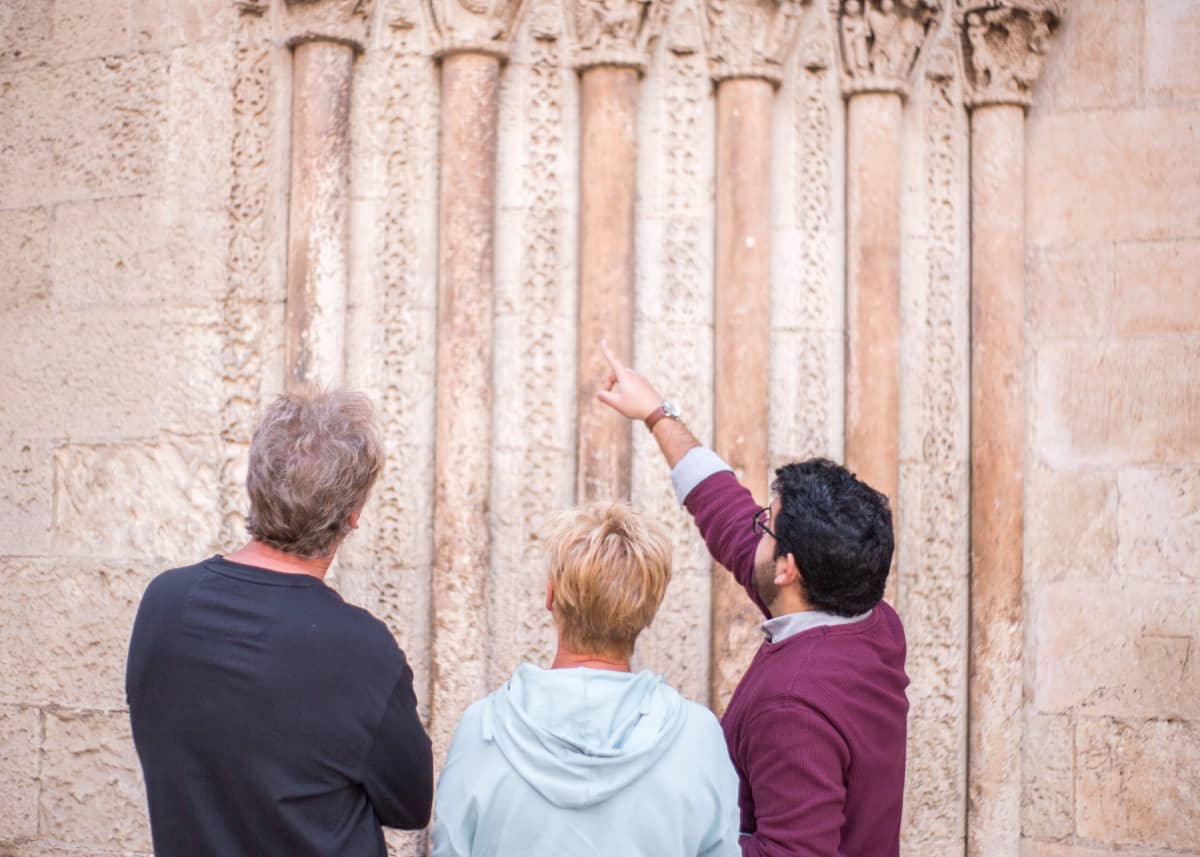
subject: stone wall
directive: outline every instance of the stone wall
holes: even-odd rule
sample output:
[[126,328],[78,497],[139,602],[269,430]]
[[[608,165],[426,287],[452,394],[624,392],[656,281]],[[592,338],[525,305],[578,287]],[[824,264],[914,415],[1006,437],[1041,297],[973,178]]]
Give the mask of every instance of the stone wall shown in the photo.
[[[863,84],[842,54],[837,3],[754,4],[733,24],[695,0],[655,1],[627,43],[589,42],[589,2],[493,4],[499,41],[482,39],[455,6],[404,0],[289,5],[281,0],[13,0],[0,7],[0,425],[0,567],[11,593],[0,611],[0,856],[149,853],[144,795],[122,695],[125,648],[140,592],[156,572],[240,544],[245,447],[261,404],[297,378],[294,347],[312,332],[298,318],[289,221],[297,42],[328,41],[352,51],[344,233],[322,238],[331,254],[311,264],[315,313],[343,319],[344,353],[320,356],[315,373],[370,392],[381,413],[389,467],[329,582],[386,621],[413,661],[422,711],[443,749],[462,705],[527,659],[545,663],[553,651],[539,548],[552,512],[573,503],[585,472],[576,420],[592,343],[581,340],[581,188],[597,176],[581,170],[581,75],[596,62],[637,70],[631,295],[629,356],[670,394],[701,438],[718,442],[736,428],[713,387],[721,371],[753,373],[768,380],[766,460],[747,462],[753,474],[797,456],[854,454],[895,469],[899,549],[891,597],[908,627],[911,719],[904,853],[926,855],[1012,854],[1091,857],[1130,850],[1152,857],[1200,855],[1200,676],[1194,651],[1200,615],[1200,217],[1200,8],[1188,0],[1076,0],[1053,37],[1024,127],[1024,174],[1007,185],[1025,204],[1025,371],[1023,612],[1015,625],[1017,709],[973,710],[971,639],[972,350],[971,84],[954,3],[910,3],[932,13],[910,70]],[[466,283],[490,295],[482,394],[464,402],[440,352],[456,335],[445,307],[447,182],[444,51],[467,57],[504,55],[495,96],[495,185],[490,279]],[[665,523],[675,543],[676,578],[636,657],[696,699],[718,707],[754,643],[753,620],[725,603],[649,436],[633,427],[625,478],[633,502]],[[719,188],[730,179],[716,153],[735,133],[714,89],[724,81],[767,81],[771,133],[755,156],[769,159],[770,200],[764,200],[767,324],[740,365],[713,347],[730,325],[720,265]],[[856,374],[860,287],[893,287],[897,372],[875,399]],[[860,191],[887,169],[898,175],[898,251],[863,275]],[[487,532],[466,537],[488,566],[465,577],[438,547],[465,532],[436,502],[463,460],[480,481],[463,494]],[[1001,720],[1002,770],[975,767],[968,725]],[[874,116],[898,120],[864,156],[846,138]],[[424,834],[388,834],[395,855],[421,854]],[[873,413],[879,427],[848,440],[847,413]],[[474,622],[478,637],[448,637],[452,616]],[[439,428],[463,425],[460,459]],[[473,646],[470,671],[455,671],[460,646]]]
[[1022,826],[1029,854],[1039,857],[1087,857],[1140,846],[1153,855],[1200,853],[1200,676],[1195,652],[1200,640],[1200,469],[1200,68],[1179,58],[1200,51],[1200,6],[1194,3],[1149,0],[1090,4],[1063,23],[1027,125],[1027,382],[1026,627]]

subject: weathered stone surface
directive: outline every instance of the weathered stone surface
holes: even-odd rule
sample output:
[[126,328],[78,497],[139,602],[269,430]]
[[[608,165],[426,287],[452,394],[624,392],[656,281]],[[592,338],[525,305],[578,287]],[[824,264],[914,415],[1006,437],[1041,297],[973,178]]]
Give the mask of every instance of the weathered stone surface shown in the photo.
[[42,0],[9,0],[0,11],[0,69],[33,61],[45,55],[53,30],[53,5]]
[[177,200],[156,197],[130,197],[62,204],[55,209],[54,230],[53,297],[56,305],[77,306],[170,302],[203,304],[214,302],[220,293],[225,270],[221,252],[226,221],[219,213],[188,209],[181,211]]
[[921,710],[914,704],[908,722],[909,727],[904,812],[901,832],[902,852],[908,854],[962,854],[965,835],[965,819],[962,812],[966,799],[965,733],[959,721],[961,715],[948,718],[929,718],[915,712]]
[[1103,471],[1059,471],[1034,466],[1029,472],[1030,480],[1027,495],[1029,502],[1025,528],[1026,550],[1025,578],[1032,585],[1068,577],[1109,578],[1114,571],[1118,540],[1117,521],[1117,481],[1110,473]]
[[1034,434],[1036,450],[1051,467],[1190,460],[1200,457],[1200,340],[1160,339],[1043,344],[1036,357]]
[[5,558],[0,563],[14,595],[4,603],[0,634],[0,703],[44,705],[52,704],[115,709],[125,705],[123,676],[129,636],[137,606],[146,584],[161,568],[153,565],[95,561]]
[[1021,742],[1022,764],[1022,835],[1048,840],[1063,839],[1071,835],[1074,829],[1073,785],[1074,779],[1074,724],[1069,716],[1032,715],[1026,719]]
[[55,554],[94,557],[142,557],[168,563],[184,562],[216,548],[219,520],[216,463],[217,446],[214,439],[163,436],[155,445],[67,445],[55,451]]
[[1075,820],[1077,833],[1082,838],[1116,844],[1154,846],[1188,852],[1200,849],[1200,730],[1195,724],[1176,720],[1153,720],[1138,722],[1103,719],[1081,719],[1076,731]]
[[1028,166],[1026,178],[1027,233],[1040,242],[1063,243],[1070,241],[1150,239],[1200,234],[1200,161],[1193,155],[1200,147],[1200,111],[1186,107],[1154,109],[1030,114],[1026,139]]
[[225,403],[222,386],[223,373],[220,361],[213,357],[221,352],[223,328],[221,306],[215,302],[200,306],[185,306],[175,305],[164,308],[161,324],[162,340],[171,346],[164,348],[157,360],[158,388],[158,424],[163,432],[180,435],[216,437],[220,431]]
[[133,3],[129,0],[78,0],[70,3],[54,3],[53,40],[55,56],[67,61],[125,53],[148,40],[145,32],[135,33],[135,23],[131,15]]
[[1166,242],[1128,243],[1117,244],[1115,252],[1115,286],[1112,299],[1113,325],[1115,333],[1122,336],[1146,336],[1166,334],[1200,332],[1200,241],[1171,241]]
[[165,345],[161,339],[161,312],[157,307],[125,308],[106,306],[98,308],[48,311],[0,317],[0,341],[6,343],[0,363],[0,425],[22,437],[69,435],[73,439],[152,435],[157,429],[156,393],[158,381],[157,354]]
[[1118,558],[1121,573],[1130,577],[1156,579],[1171,582],[1200,582],[1200,469],[1189,467],[1179,469],[1122,471],[1119,480],[1119,547]]
[[37,804],[41,732],[40,713],[36,708],[0,706],[0,841],[37,835]]
[[1036,657],[1033,700],[1038,713],[1064,713],[1074,710],[1090,716],[1200,718],[1200,697],[1194,690],[1200,683],[1200,660],[1194,656],[1200,619],[1200,586],[1163,584],[1124,580],[1108,583],[1068,580],[1039,587],[1030,599]]
[[1142,33],[1138,20],[1141,14],[1140,0],[1088,0],[1085,14],[1077,14],[1078,7],[1069,8],[1064,21],[1055,34],[1053,46],[1047,53],[1041,80],[1036,89],[1036,99],[1039,106],[1051,105],[1056,109],[1071,109],[1124,106],[1133,104],[1139,98],[1142,74]]
[[0,112],[6,119],[0,126],[0,151],[7,153],[0,161],[0,208],[43,204],[64,199],[153,192],[161,186],[164,167],[163,127],[169,65],[165,57],[151,54],[132,54],[49,67],[39,66],[11,74],[0,89]]
[[53,487],[52,449],[47,441],[9,434],[0,436],[0,483],[5,487],[0,496],[0,554],[27,555],[44,555],[50,551]]
[[1028,319],[1034,335],[1046,338],[1084,337],[1091,338],[1108,333],[1111,329],[1112,306],[1114,299],[1113,245],[1107,242],[1087,243],[1080,242],[1060,246],[1032,245],[1026,249],[1026,286]]
[[1195,61],[1196,46],[1200,41],[1200,7],[1185,0],[1144,0],[1144,42],[1142,49],[1145,60],[1145,86],[1148,92],[1156,96],[1181,100],[1195,97],[1200,91],[1200,69]]
[[0,314],[28,307],[37,307],[46,300],[49,290],[49,262],[50,234],[48,213],[44,207],[0,212],[0,259],[5,260],[5,287],[0,294]]
[[[1110,857],[1115,854],[1127,853],[1119,849],[1080,845],[1062,844],[1031,839],[1024,839],[1021,844],[1020,857]],[[1168,852],[1153,850],[1144,850],[1138,849],[1138,857],[1180,857],[1181,852],[1174,851]]]
[[151,845],[144,787],[126,713],[84,712],[57,709],[46,712],[41,761],[41,787],[39,803],[39,833],[60,842],[150,851]]

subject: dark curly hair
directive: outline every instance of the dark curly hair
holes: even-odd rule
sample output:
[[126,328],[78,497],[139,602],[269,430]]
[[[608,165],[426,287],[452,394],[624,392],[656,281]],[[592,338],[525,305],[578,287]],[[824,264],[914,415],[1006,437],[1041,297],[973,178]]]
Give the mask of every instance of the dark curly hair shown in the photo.
[[894,548],[892,517],[887,497],[857,479],[849,470],[827,459],[815,458],[779,467],[771,489],[780,499],[779,510],[771,522],[777,537],[775,558],[792,553],[799,569],[804,597],[813,608],[842,616],[856,616],[873,608],[882,598]]

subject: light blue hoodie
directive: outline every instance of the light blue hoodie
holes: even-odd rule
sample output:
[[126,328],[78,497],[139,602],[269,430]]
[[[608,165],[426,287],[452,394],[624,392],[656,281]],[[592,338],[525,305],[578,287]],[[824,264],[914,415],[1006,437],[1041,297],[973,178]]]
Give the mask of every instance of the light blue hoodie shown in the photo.
[[544,670],[526,663],[499,689],[470,707],[460,722],[438,783],[432,857],[738,857],[738,784],[717,719],[708,709],[686,700],[658,676],[646,671],[634,674],[583,668]]

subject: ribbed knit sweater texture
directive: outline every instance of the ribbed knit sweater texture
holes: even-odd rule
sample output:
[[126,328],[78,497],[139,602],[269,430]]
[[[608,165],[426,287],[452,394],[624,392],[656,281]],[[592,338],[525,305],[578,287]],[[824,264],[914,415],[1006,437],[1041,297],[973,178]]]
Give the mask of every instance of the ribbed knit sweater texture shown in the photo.
[[[898,855],[904,781],[907,711],[904,632],[898,616],[889,605],[881,601],[866,619],[849,624],[815,627],[773,643],[764,641],[734,693],[721,724],[739,780],[743,857],[894,857]],[[750,523],[758,505],[730,471],[712,474],[689,493],[685,502],[715,559],[731,571],[765,615],[770,616],[753,586],[754,555],[759,540]]]

